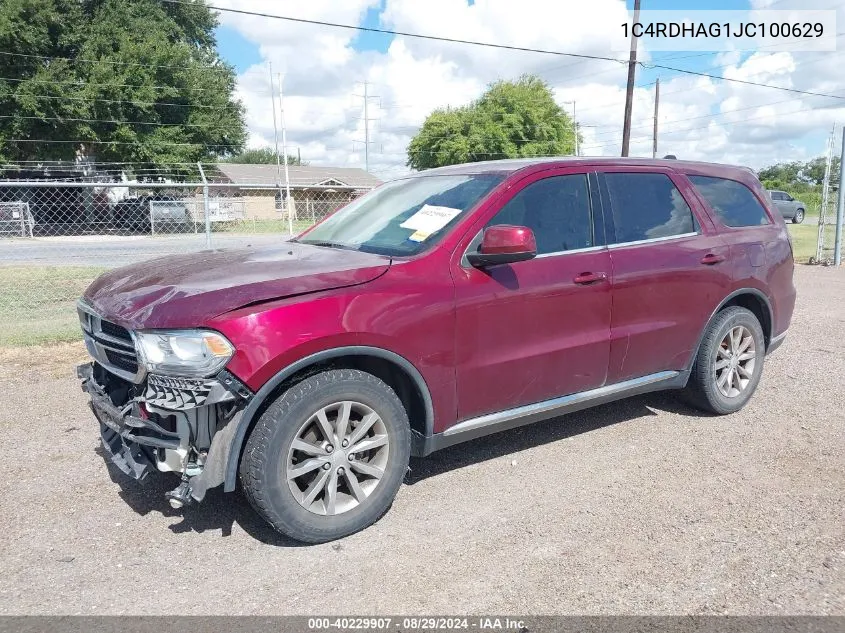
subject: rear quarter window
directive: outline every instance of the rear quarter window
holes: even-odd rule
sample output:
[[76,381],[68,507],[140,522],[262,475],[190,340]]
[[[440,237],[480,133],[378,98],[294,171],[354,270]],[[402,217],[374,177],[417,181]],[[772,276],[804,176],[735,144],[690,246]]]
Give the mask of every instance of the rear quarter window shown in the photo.
[[742,183],[724,178],[704,176],[689,176],[690,180],[698,191],[725,225],[731,227],[744,227],[770,224],[770,220],[764,207],[750,189]]

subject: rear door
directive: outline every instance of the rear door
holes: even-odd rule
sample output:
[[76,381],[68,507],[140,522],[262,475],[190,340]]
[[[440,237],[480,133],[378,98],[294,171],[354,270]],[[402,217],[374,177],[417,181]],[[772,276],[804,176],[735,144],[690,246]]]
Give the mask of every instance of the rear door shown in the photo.
[[783,221],[771,215],[764,206],[764,200],[745,184],[728,178],[700,175],[690,175],[689,180],[711,210],[711,214],[723,238],[730,247],[735,287],[753,287],[765,292],[770,288],[792,288],[792,255]]
[[[525,178],[502,201],[502,205],[472,229],[453,257],[452,266],[456,297],[456,370],[459,420],[509,409],[603,386],[606,378],[610,345],[611,296],[610,291],[610,259],[604,243],[596,176],[589,177],[584,168],[549,169]],[[470,266],[462,255],[479,244],[483,228],[500,224],[521,225],[533,229],[539,251],[536,259],[479,270]]]
[[684,177],[667,169],[624,167],[599,169],[606,209],[608,245],[611,260],[613,306],[608,384],[668,370],[682,370],[687,366],[701,333],[714,309],[728,293],[731,283],[730,251]]

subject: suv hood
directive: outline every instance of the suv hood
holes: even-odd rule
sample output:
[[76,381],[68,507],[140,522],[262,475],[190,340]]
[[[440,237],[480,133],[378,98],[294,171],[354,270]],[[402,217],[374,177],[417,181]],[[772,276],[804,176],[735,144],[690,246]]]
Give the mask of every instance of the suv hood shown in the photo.
[[249,304],[365,283],[382,275],[390,267],[390,258],[372,254],[292,243],[283,243],[278,246],[211,251],[164,257],[124,267],[105,273],[92,283],[83,297],[97,313],[130,329],[199,327],[213,317]]

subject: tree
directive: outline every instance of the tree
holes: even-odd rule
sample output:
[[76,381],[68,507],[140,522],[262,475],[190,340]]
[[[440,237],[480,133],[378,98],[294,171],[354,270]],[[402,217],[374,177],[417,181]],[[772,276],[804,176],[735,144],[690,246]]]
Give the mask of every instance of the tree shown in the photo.
[[[826,156],[820,156],[805,162],[795,161],[775,164],[760,170],[758,176],[766,188],[777,190],[786,190],[794,194],[804,192],[820,190],[823,184],[826,164]],[[831,166],[831,174],[834,179],[838,177],[840,165],[840,158],[834,155]]]
[[536,76],[524,75],[515,82],[501,81],[491,84],[486,92],[476,101],[465,107],[438,109],[431,113],[409,145],[407,166],[418,169],[489,159],[563,155],[574,155],[576,130],[573,121],[557,103],[549,85]]
[[[803,177],[811,184],[820,186],[823,185],[826,165],[826,157],[820,156],[805,163],[802,173]],[[831,165],[831,173],[834,177],[838,178],[840,167],[840,158],[834,155]]]
[[[276,164],[277,160],[275,151],[269,148],[264,147],[256,149],[249,149],[235,155],[226,158],[224,162],[246,164]],[[304,166],[308,165],[308,161],[303,161],[298,156],[288,155],[287,159],[288,165],[299,166]]]
[[798,183],[801,173],[804,167],[802,163],[795,161],[792,162],[776,164],[765,168],[760,171],[758,175],[761,181],[776,181],[786,183]]
[[120,162],[154,166],[210,160],[241,151],[246,139],[243,106],[234,97],[235,71],[218,58],[215,48],[216,15],[200,0],[175,5],[157,0],[4,0],[0,4],[0,109],[10,117],[0,119],[0,162],[68,160],[81,155],[99,162]]

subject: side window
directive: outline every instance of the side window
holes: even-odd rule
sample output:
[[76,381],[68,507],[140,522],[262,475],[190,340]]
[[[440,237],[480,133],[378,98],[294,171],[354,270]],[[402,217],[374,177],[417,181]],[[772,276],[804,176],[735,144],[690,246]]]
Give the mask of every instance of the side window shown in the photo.
[[593,246],[590,200],[586,174],[577,174],[549,177],[530,184],[520,191],[488,222],[487,226],[506,224],[530,227],[535,234],[538,255],[585,248]]
[[[783,194],[779,192],[771,192],[771,196],[772,200],[779,201],[785,200],[784,199]],[[701,191],[700,189],[699,187],[699,191]]]
[[739,182],[722,178],[702,176],[689,176],[690,180],[726,226],[735,227],[756,226],[769,224],[770,220],[763,206],[749,188]]
[[682,235],[697,231],[698,227],[691,210],[680,192],[667,175],[658,173],[604,173],[611,204],[616,234],[616,243],[622,243]]

